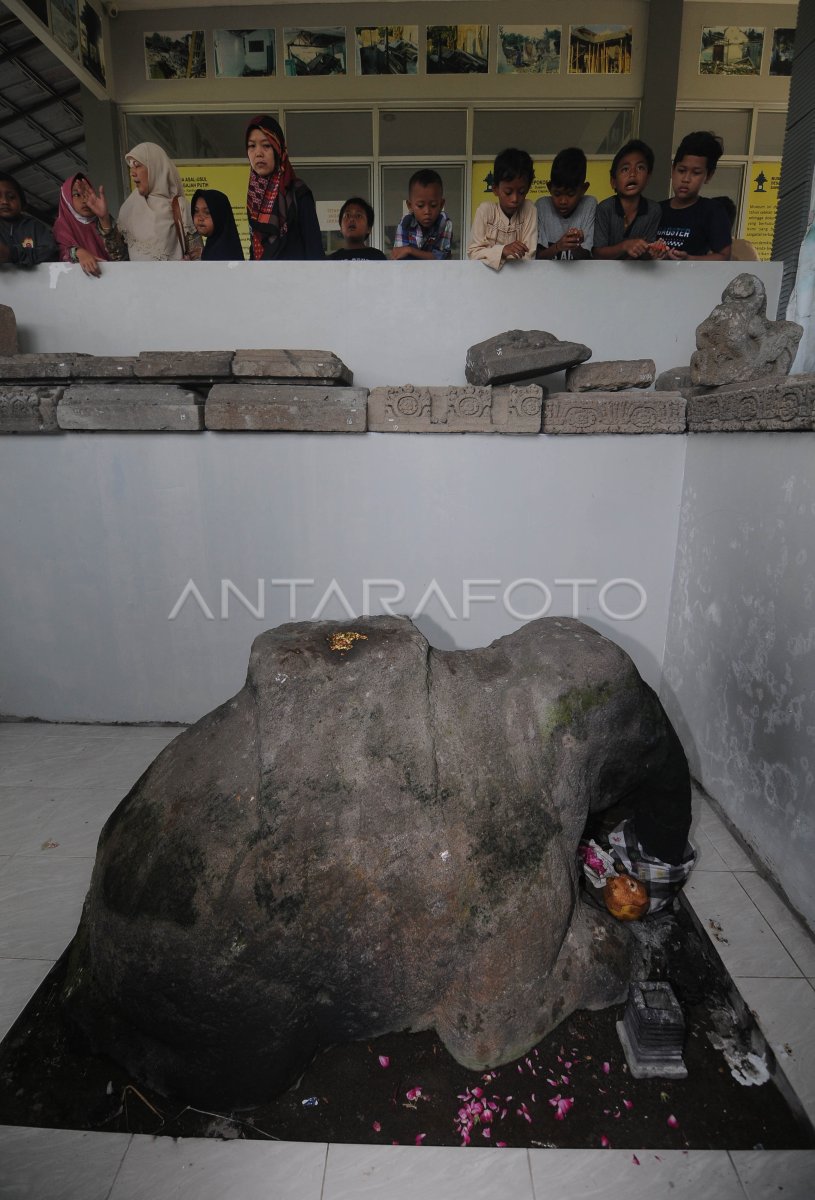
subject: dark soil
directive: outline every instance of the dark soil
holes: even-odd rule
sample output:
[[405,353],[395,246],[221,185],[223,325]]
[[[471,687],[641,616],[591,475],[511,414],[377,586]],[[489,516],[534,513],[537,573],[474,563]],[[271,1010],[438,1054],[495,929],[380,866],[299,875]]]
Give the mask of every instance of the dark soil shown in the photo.
[[[183,1098],[163,1096],[142,1087],[111,1060],[87,1055],[73,1044],[61,1020],[58,1002],[65,958],[54,968],[0,1047],[0,1123],[187,1137],[206,1136],[386,1144],[461,1145],[457,1116],[467,1105],[495,1105],[471,1127],[472,1145],[694,1149],[804,1148],[815,1146],[812,1127],[794,1114],[773,1081],[749,1087],[735,1080],[721,1050],[714,1049],[708,1035],[723,1035],[746,1050],[760,1045],[756,1032],[737,1020],[730,1004],[730,983],[685,909],[678,905],[673,915],[648,922],[662,945],[652,977],[670,980],[684,1010],[687,1029],[685,1060],[689,1074],[685,1081],[632,1079],[614,1027],[624,1007],[574,1014],[520,1060],[483,1074],[459,1067],[433,1034],[391,1034],[372,1041],[332,1047],[317,1057],[298,1083],[285,1094],[249,1112],[204,1112],[186,1105]],[[574,1101],[560,1120],[556,1098]]]

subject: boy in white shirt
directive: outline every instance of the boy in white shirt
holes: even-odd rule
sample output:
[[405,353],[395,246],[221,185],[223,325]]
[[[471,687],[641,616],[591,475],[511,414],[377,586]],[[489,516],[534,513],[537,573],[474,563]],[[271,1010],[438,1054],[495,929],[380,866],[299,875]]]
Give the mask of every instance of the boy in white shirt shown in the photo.
[[498,271],[506,262],[535,258],[537,243],[537,212],[535,206],[525,198],[534,179],[534,170],[531,157],[526,151],[510,148],[498,155],[493,166],[493,190],[499,202],[484,201],[475,212],[467,254],[468,258],[479,260]]

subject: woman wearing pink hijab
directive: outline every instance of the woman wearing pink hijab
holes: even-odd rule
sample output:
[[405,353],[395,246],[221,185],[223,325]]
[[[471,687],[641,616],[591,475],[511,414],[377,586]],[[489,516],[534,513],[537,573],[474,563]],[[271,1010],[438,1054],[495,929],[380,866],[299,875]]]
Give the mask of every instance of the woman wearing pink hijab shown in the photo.
[[[115,256],[116,247],[111,247],[113,253],[109,252],[102,237],[99,220],[89,203],[91,199],[96,200],[96,195],[90,182],[84,174],[77,173],[63,183],[60,191],[59,212],[53,227],[54,237],[57,243],[61,261],[78,263],[86,275],[96,277],[100,275],[99,261],[108,261]],[[120,257],[125,257],[123,245]]]

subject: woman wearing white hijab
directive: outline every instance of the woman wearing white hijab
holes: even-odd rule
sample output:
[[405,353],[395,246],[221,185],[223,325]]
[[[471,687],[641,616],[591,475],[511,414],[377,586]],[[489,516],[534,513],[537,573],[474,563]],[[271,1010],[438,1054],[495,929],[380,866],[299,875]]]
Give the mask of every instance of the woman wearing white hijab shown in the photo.
[[202,242],[193,225],[189,204],[184,195],[183,186],[176,166],[162,149],[154,143],[140,143],[125,156],[135,188],[122,205],[117,224],[127,244],[130,261],[161,261],[200,258]]

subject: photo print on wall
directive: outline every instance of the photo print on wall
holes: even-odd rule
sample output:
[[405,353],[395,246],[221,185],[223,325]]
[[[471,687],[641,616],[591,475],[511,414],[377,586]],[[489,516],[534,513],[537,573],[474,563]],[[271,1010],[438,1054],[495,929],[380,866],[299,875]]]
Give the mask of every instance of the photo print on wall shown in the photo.
[[101,14],[89,0],[82,0],[79,17],[80,52],[82,65],[102,84],[106,84],[106,77]]
[[148,80],[156,80],[206,78],[205,34],[203,30],[187,31],[156,31],[144,34],[145,59],[146,71]]
[[623,25],[580,25],[570,27],[570,38],[568,72],[583,74],[631,74],[633,27]]
[[486,73],[488,68],[489,26],[484,25],[439,25],[426,27],[427,53],[427,74]]
[[732,26],[702,27],[699,66],[699,74],[759,75],[764,43],[764,28]]
[[285,76],[318,76],[346,74],[347,67],[346,32],[344,27],[318,27],[314,28],[293,28],[284,30],[285,64]]
[[78,61],[80,57],[77,0],[50,0],[49,6],[50,22],[51,31],[56,41]]
[[497,73],[547,74],[560,72],[562,26],[507,26],[499,25],[497,44]]
[[361,75],[416,74],[418,66],[418,26],[395,25],[382,27],[356,27],[357,73]]
[[273,29],[222,29],[213,31],[213,42],[215,65],[215,76],[233,78],[258,76],[267,77],[275,75],[275,33]]
[[795,28],[774,28],[769,70],[770,76],[790,76],[792,68],[795,34]]

